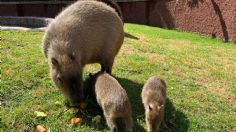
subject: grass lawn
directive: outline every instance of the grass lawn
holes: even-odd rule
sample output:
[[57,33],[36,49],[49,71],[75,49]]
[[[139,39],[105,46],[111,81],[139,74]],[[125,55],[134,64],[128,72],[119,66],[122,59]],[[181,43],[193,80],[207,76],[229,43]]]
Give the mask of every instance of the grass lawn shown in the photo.
[[[168,86],[167,90],[168,97],[167,101],[165,118],[167,126],[164,130],[169,131],[177,131],[181,132],[188,131],[230,131],[236,131],[236,45],[231,43],[225,43],[218,40],[189,33],[167,30],[153,27],[131,24],[125,24],[126,38],[121,50],[116,58],[113,70],[114,75],[126,90],[131,101],[133,110],[134,128],[134,132],[143,132],[146,128],[140,94],[142,86],[149,77],[157,75],[164,79]],[[69,108],[65,103],[65,97],[59,92],[50,79],[47,60],[43,56],[40,46],[43,33],[37,32],[15,31],[0,31],[0,50],[1,54],[0,59],[1,68],[0,95],[1,106],[0,115],[0,131],[8,132],[19,131],[17,132],[29,131],[31,132],[36,130],[36,125],[41,124],[52,132],[57,131],[77,131],[81,132],[96,131],[109,131],[103,120],[102,125],[96,126],[92,121],[93,116],[102,112],[94,108],[90,109],[93,104],[89,102],[87,110],[77,112],[73,108]],[[98,69],[99,65],[87,65],[84,74],[84,79],[88,78],[88,73]],[[80,125],[71,125],[71,118],[76,116],[83,116],[83,123]],[[40,118],[35,116],[34,111],[41,111],[47,114],[47,118]],[[122,122],[119,123],[122,130]]]

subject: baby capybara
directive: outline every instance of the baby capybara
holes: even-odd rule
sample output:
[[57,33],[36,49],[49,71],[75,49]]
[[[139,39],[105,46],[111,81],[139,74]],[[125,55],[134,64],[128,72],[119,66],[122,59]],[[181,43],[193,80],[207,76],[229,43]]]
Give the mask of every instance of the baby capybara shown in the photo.
[[90,81],[89,82],[93,84],[93,89],[95,93],[96,99],[98,103],[103,110],[104,115],[106,119],[107,124],[111,130],[113,132],[118,131],[117,128],[116,119],[119,118],[123,118],[125,122],[127,132],[132,132],[133,123],[131,105],[126,92],[115,78],[108,74],[103,72],[98,72],[94,74],[90,73]]
[[102,2],[93,0],[81,0],[83,1],[78,1],[68,7],[59,14],[48,26],[44,36],[43,43],[43,48],[44,54],[47,58],[49,63],[51,77],[54,82],[59,89],[67,98],[69,102],[73,105],[77,104],[84,98],[83,91],[83,81],[82,76],[83,72],[83,68],[86,64],[97,63],[101,64],[102,70],[111,73],[114,59],[122,45],[124,37],[123,23],[117,12],[110,6]]
[[141,96],[142,98],[142,102],[144,106],[145,110],[145,118],[148,130],[148,132],[154,132],[158,131],[159,128],[164,119],[164,108],[166,97],[166,84],[163,80],[158,77],[154,76],[154,77],[149,78],[142,90]]

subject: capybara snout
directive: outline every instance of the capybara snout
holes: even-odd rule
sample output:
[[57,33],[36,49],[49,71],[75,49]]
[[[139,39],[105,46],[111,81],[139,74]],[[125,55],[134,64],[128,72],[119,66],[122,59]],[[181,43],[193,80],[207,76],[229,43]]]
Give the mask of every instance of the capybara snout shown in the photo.
[[[62,56],[52,57],[51,61],[52,65],[51,75],[53,80],[58,88],[62,91],[67,98],[70,103],[70,104],[75,105],[79,103],[83,98],[82,80],[81,73],[79,69],[77,69],[77,66],[75,58],[71,59],[73,57],[69,56],[65,57]],[[67,61],[70,60],[70,62]],[[69,67],[71,68],[66,68]]]
[[83,93],[82,85],[80,84],[83,84],[78,82],[81,82],[81,79],[76,78],[72,79],[61,79],[59,80],[56,78],[57,81],[54,81],[59,88],[59,90],[61,90],[67,98],[71,105],[76,105],[84,98]]

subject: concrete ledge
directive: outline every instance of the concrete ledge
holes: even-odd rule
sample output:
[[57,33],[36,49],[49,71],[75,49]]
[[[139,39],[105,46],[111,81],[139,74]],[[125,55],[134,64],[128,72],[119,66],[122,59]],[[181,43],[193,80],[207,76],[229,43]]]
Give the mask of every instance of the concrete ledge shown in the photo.
[[31,31],[44,32],[46,28],[46,27],[37,28],[33,28],[19,27],[5,26],[0,26],[0,30],[8,30],[6,31],[12,30],[16,30],[27,31]]
[[0,16],[0,25],[9,26],[15,26],[26,27],[33,28],[46,27],[48,24],[49,23],[53,20],[52,18],[36,17],[23,17],[7,16]]

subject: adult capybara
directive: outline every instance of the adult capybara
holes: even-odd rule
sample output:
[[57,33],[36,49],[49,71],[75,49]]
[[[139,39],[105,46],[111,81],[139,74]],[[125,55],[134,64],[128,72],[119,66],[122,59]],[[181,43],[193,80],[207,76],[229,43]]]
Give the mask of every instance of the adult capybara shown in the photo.
[[90,1],[78,1],[68,7],[64,10],[48,25],[43,41],[43,47],[44,53],[48,60],[50,67],[50,72],[52,79],[56,85],[63,93],[67,98],[69,102],[73,105],[77,104],[83,98],[82,77],[83,72],[83,68],[86,64],[97,63],[101,64],[102,70],[111,73],[114,59],[122,45],[124,38],[124,33],[122,20],[113,8],[102,2],[88,0]]
[[142,98],[142,102],[144,105],[145,111],[146,125],[147,123],[148,132],[154,132],[158,131],[159,128],[164,119],[164,107],[166,99],[166,84],[163,80],[158,77],[154,76],[149,79],[148,80],[145,84],[142,90],[141,96]]
[[98,103],[103,110],[104,115],[106,119],[107,124],[111,130],[112,132],[116,132],[118,131],[117,124],[116,125],[117,118],[123,118],[125,122],[126,130],[128,132],[132,132],[133,130],[132,128],[133,126],[132,111],[130,102],[126,92],[115,78],[108,74],[101,71],[100,72],[94,73],[90,73],[89,83],[92,84],[92,91],[93,91]]

